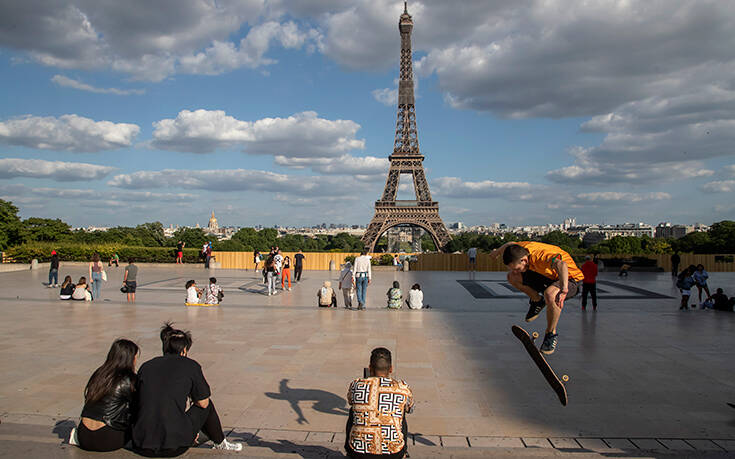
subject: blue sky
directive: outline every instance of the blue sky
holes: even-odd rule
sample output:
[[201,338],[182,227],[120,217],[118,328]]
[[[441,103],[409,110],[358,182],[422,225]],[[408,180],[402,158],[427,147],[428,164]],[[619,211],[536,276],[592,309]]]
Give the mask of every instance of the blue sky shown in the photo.
[[[73,225],[130,225],[157,220],[167,224],[204,224],[212,208],[222,225],[296,225],[332,222],[367,224],[382,190],[395,128],[395,93],[400,42],[397,25],[403,2],[380,0],[245,0],[237,2],[132,2],[125,8],[112,1],[77,0],[63,3],[0,1],[0,197],[18,204],[23,216],[59,217]],[[408,3],[415,22],[413,35],[419,141],[432,192],[445,222],[540,224],[574,216],[578,222],[710,222],[734,217],[735,165],[732,148],[735,132],[735,82],[731,9],[716,1],[585,2],[427,1]]]

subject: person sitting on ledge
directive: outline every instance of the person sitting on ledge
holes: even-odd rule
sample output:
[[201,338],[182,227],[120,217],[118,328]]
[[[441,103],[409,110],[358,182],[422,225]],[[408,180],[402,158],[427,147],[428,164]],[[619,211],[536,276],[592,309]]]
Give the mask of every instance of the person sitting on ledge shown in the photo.
[[223,290],[221,286],[217,285],[217,279],[214,277],[210,277],[209,280],[210,283],[205,292],[207,304],[219,304],[221,300],[224,296]]
[[399,281],[393,281],[392,286],[386,293],[387,297],[387,309],[401,309],[402,305],[402,293],[400,287]]
[[[132,432],[133,447],[136,452],[147,457],[174,457],[182,454],[195,444],[201,430],[214,444],[213,449],[238,451],[242,450],[242,444],[226,441],[219,417],[210,398],[211,390],[203,374],[200,364],[187,356],[192,344],[191,332],[174,329],[171,323],[165,323],[161,330],[160,336],[163,346],[163,356],[153,358],[141,365],[138,375],[138,413]],[[187,400],[191,400],[191,405],[187,411]]]
[[195,280],[192,279],[186,282],[185,286],[187,294],[186,299],[186,304],[201,304],[201,300],[202,290],[197,288]]
[[407,435],[408,429],[405,415],[411,412],[414,404],[412,391],[404,381],[390,378],[393,370],[391,352],[385,348],[376,348],[371,352],[369,371],[369,377],[352,380],[348,390],[347,399],[350,407],[346,428],[345,449],[348,457],[355,459],[401,459],[407,454]]
[[72,300],[83,301],[92,301],[92,295],[89,289],[87,282],[86,277],[81,277],[76,285],[71,297]]
[[140,348],[132,341],[125,339],[119,339],[113,342],[104,364],[94,371],[86,386],[84,394],[85,402],[78,427],[72,430],[69,443],[88,451],[107,452],[123,448],[130,438],[131,432],[131,417],[136,381],[135,367]]
[[325,281],[322,287],[317,291],[318,303],[318,307],[337,307],[337,300],[335,291],[331,287],[331,281]]
[[70,275],[66,275],[61,287],[59,295],[60,300],[71,300],[73,293],[75,289],[75,284],[74,284]]

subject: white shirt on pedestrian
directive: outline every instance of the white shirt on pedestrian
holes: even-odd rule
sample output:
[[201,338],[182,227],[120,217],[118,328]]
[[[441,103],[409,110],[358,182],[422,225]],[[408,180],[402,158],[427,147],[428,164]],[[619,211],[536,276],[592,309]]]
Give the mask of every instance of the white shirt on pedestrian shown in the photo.
[[365,276],[361,273],[367,273],[368,280],[371,280],[371,257],[368,255],[360,255],[355,260],[353,271],[353,277]]

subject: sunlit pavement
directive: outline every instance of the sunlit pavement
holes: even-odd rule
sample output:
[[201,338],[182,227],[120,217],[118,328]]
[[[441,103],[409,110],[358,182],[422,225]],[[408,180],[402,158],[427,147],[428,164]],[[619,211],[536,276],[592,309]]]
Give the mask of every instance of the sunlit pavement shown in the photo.
[[[668,273],[634,273],[620,280],[613,272],[600,275],[598,311],[581,311],[579,297],[567,301],[560,323],[558,351],[548,359],[558,374],[568,374],[569,406],[563,407],[509,329],[513,323],[543,333],[545,314],[529,325],[522,323],[528,303],[506,283],[504,273],[376,272],[368,291],[367,311],[345,311],[340,293],[338,309],[317,309],[317,288],[327,279],[336,287],[337,272],[308,271],[293,289],[268,298],[258,273],[229,270],[206,271],[198,266],[148,267],[141,265],[136,305],[127,304],[119,291],[123,268],[109,269],[101,300],[89,303],[56,300],[58,290],[45,288],[47,273],[42,270],[0,274],[0,305],[4,318],[0,326],[0,455],[83,457],[86,453],[60,443],[81,412],[83,387],[93,370],[102,363],[112,341],[119,336],[135,340],[142,348],[141,362],[161,353],[158,329],[166,319],[193,333],[195,343],[189,355],[203,366],[215,403],[231,438],[249,443],[248,456],[321,457],[340,454],[347,411],[345,396],[350,379],[361,375],[372,348],[383,345],[393,351],[395,374],[410,383],[416,399],[416,411],[408,417],[413,457],[476,457],[487,448],[495,455],[610,454],[620,451],[635,456],[693,453],[720,454],[735,450],[735,410],[725,403],[735,401],[735,314],[700,310],[678,311],[679,296]],[[184,282],[194,278],[201,287],[212,274],[225,289],[225,301],[219,308],[184,307]],[[405,293],[415,282],[420,284],[431,310],[384,310],[387,288],[397,279]],[[711,273],[710,286],[735,295],[735,273]],[[61,266],[60,277],[85,275],[85,265]]]

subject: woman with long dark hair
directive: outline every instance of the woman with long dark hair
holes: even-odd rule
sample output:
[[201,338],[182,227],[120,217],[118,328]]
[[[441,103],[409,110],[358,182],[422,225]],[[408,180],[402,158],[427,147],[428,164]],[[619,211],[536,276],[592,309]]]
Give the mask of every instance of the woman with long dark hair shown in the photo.
[[85,450],[103,452],[121,449],[131,437],[131,410],[137,379],[135,372],[139,348],[134,342],[126,339],[119,339],[112,343],[105,362],[90,377],[84,392],[85,402],[78,428],[72,431],[70,442]]
[[89,276],[90,282],[92,289],[92,297],[94,301],[101,299],[101,290],[103,278],[103,274],[104,270],[99,253],[95,252],[92,257],[92,260],[89,265]]

